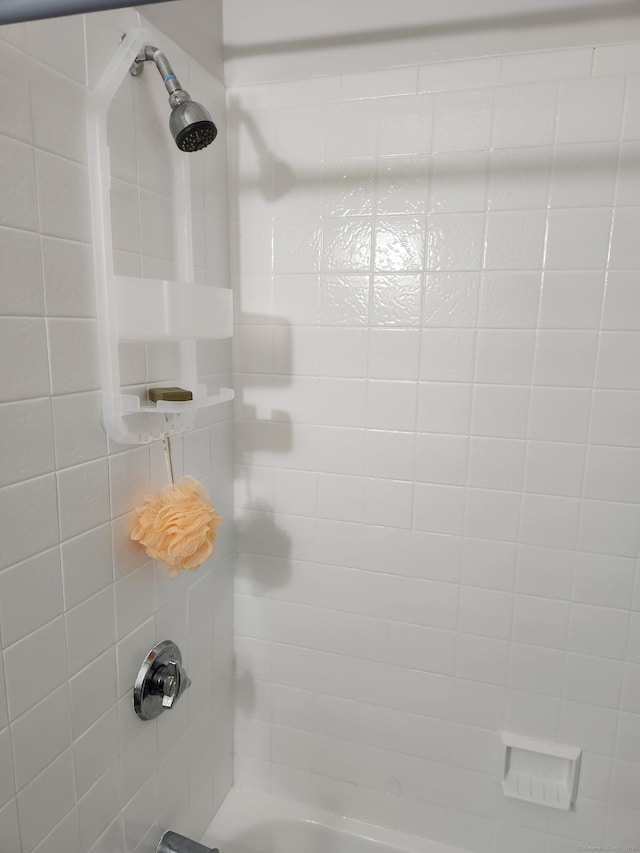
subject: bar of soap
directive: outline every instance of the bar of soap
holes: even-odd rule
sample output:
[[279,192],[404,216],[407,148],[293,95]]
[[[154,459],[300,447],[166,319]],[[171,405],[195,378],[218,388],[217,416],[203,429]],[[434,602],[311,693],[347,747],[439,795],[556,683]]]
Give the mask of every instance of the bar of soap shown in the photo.
[[159,401],[180,402],[193,401],[193,394],[191,391],[177,387],[162,387],[160,388],[153,388],[149,389],[148,395],[151,402],[157,403]]

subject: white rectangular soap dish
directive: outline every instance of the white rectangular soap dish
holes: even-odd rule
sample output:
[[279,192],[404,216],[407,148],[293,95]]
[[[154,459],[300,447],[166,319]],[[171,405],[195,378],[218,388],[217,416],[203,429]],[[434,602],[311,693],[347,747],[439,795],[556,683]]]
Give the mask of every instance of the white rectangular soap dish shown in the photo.
[[503,789],[506,796],[561,810],[569,810],[576,797],[582,749],[577,747],[546,742],[502,731],[502,738],[505,748],[503,774]]

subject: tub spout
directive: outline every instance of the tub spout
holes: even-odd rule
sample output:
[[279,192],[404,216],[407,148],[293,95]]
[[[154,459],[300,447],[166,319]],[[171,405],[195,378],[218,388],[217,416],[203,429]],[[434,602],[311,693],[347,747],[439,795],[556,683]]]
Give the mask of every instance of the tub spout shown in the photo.
[[209,848],[175,832],[168,831],[163,834],[158,844],[156,853],[221,853],[217,848],[213,849]]

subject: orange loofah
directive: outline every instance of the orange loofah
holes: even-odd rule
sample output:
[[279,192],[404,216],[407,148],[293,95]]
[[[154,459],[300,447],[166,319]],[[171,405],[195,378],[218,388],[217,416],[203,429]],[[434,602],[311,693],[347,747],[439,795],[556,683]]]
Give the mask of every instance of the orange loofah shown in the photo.
[[140,543],[151,558],[159,560],[168,565],[170,577],[174,577],[184,569],[195,571],[212,553],[218,527],[222,519],[210,502],[209,496],[203,486],[194,477],[186,476],[178,483],[167,486],[160,495],[146,496],[142,505],[136,508],[136,521],[130,538]]

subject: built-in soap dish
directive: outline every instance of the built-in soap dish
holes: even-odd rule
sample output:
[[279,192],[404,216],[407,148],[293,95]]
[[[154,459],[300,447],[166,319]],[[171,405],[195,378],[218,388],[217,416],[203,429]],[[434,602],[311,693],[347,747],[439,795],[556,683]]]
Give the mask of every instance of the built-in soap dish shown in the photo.
[[581,748],[541,741],[502,731],[502,739],[505,747],[503,781],[503,790],[507,796],[533,803],[561,810],[569,810],[576,797],[578,784],[581,754]]

